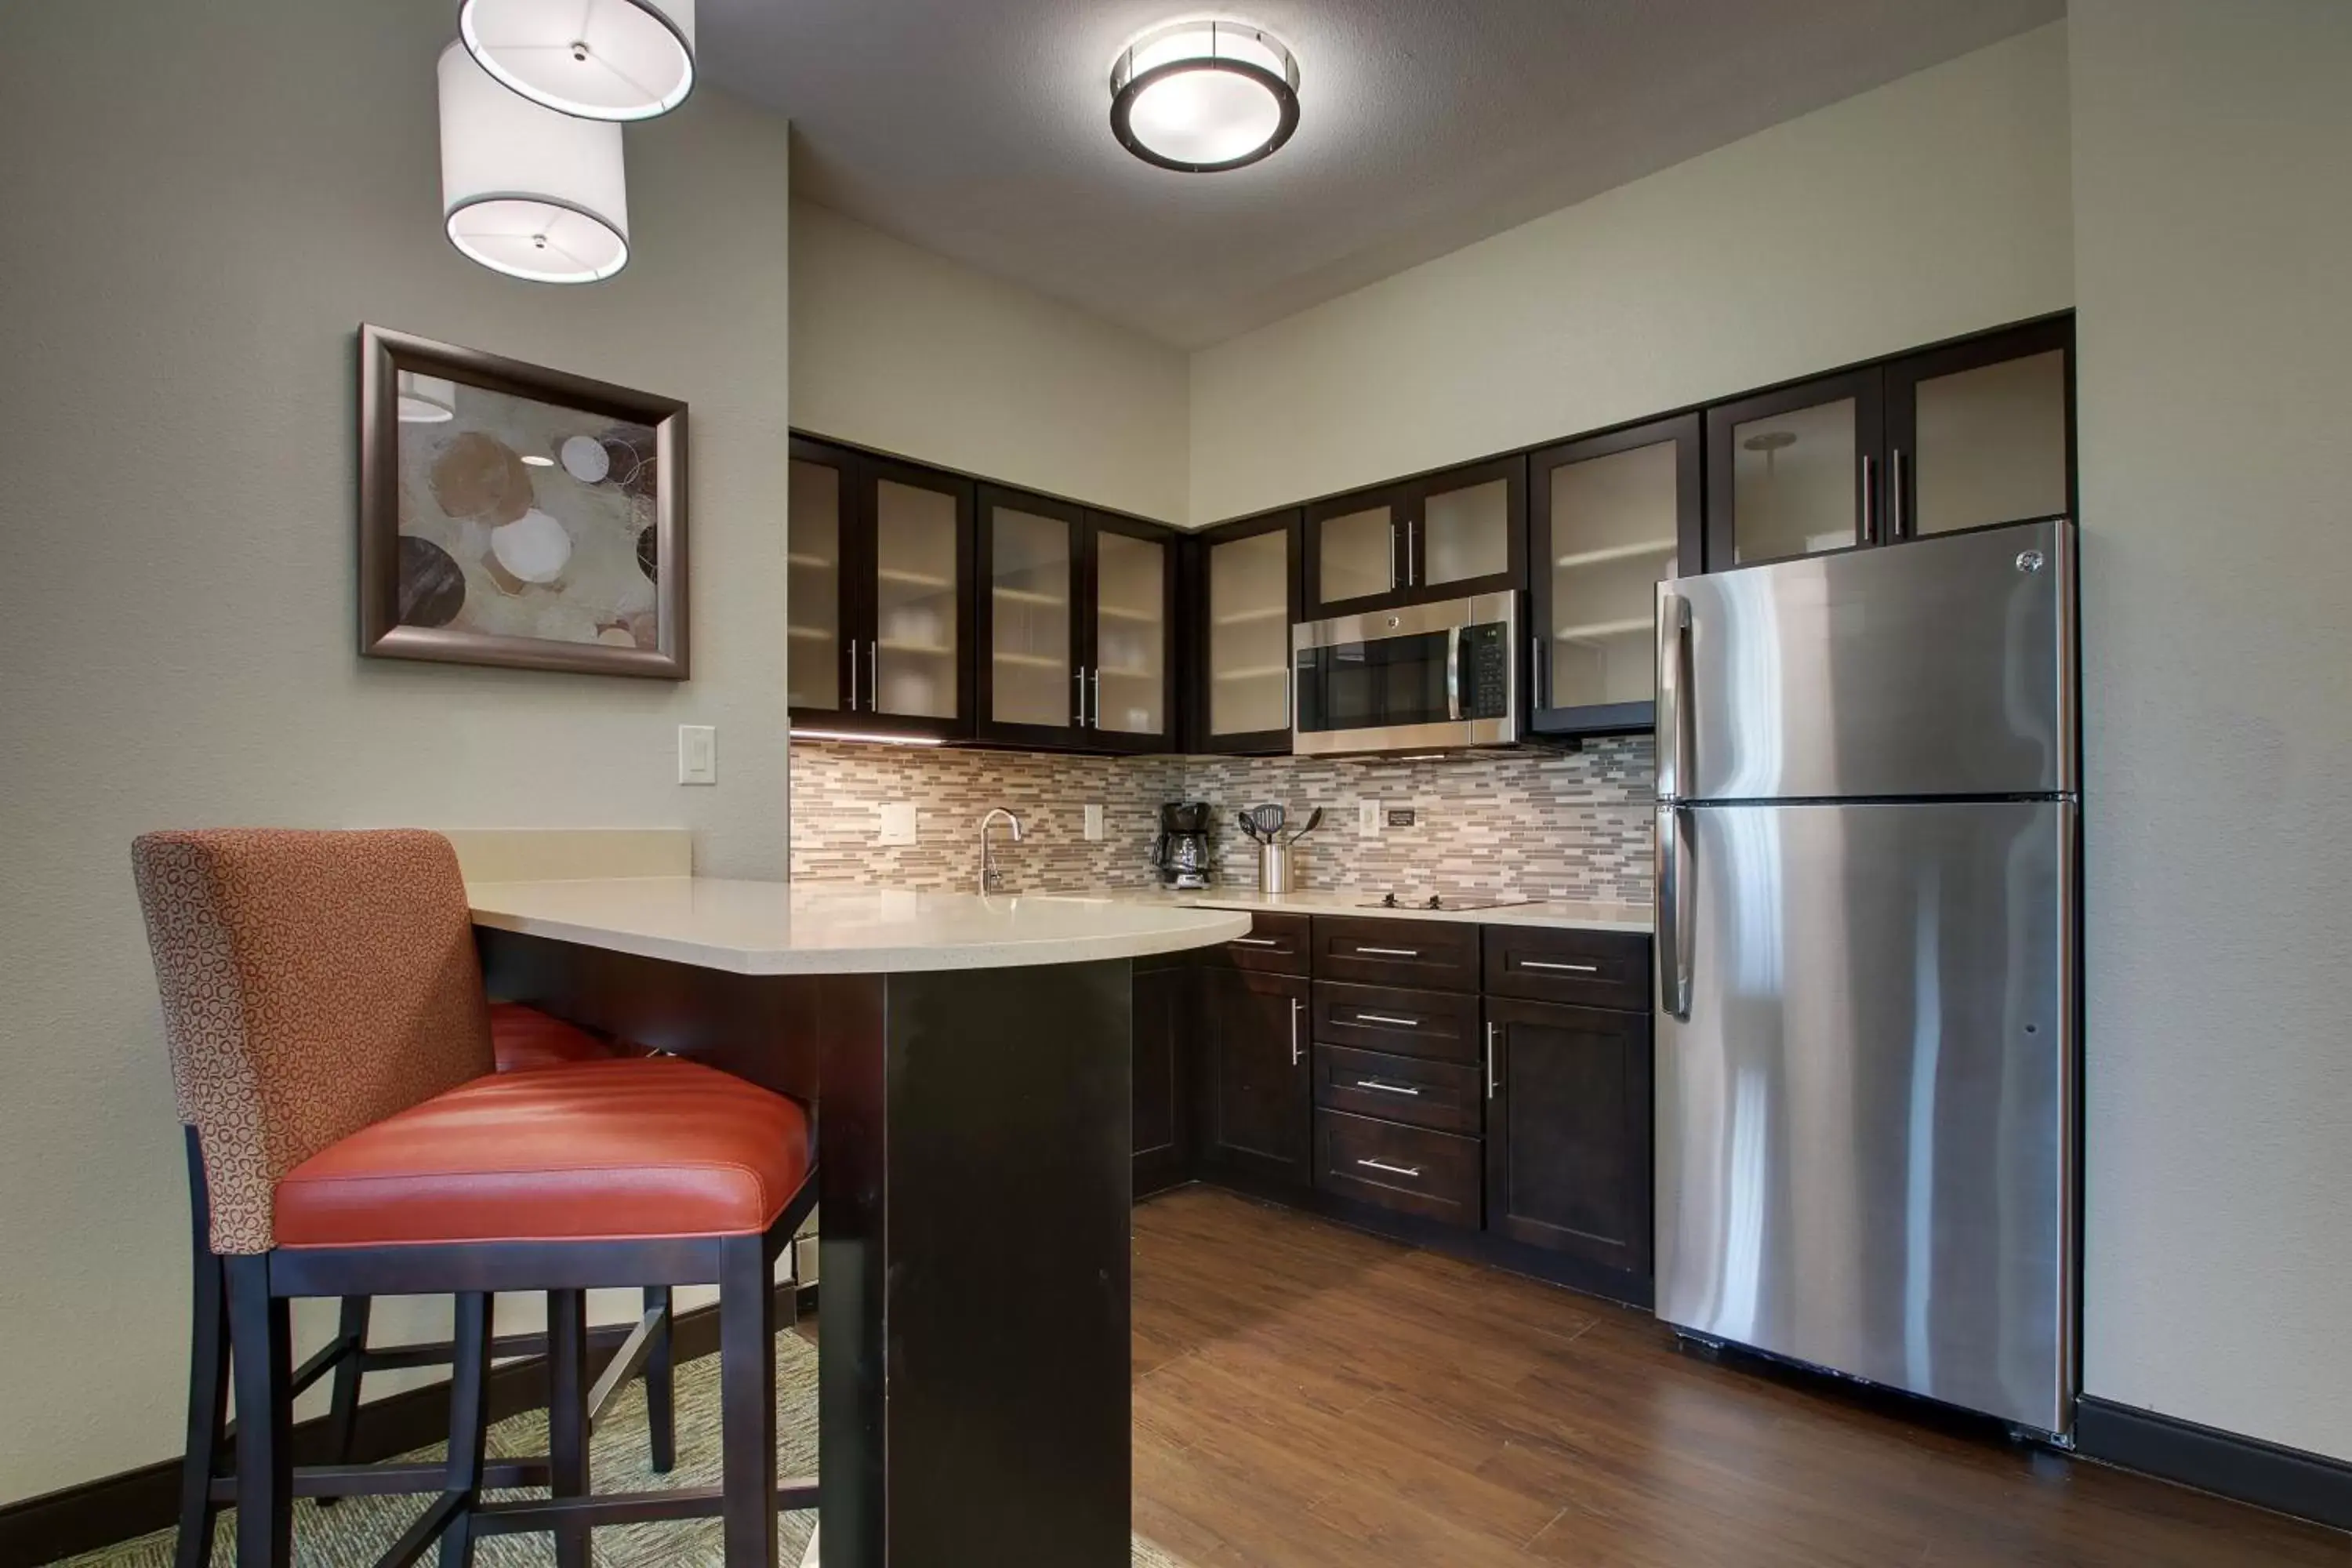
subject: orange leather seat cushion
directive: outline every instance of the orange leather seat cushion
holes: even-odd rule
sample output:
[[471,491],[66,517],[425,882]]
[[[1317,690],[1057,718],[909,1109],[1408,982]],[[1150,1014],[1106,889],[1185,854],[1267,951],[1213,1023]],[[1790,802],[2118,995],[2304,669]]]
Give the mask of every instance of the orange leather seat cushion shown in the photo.
[[279,1247],[331,1247],[422,1243],[678,1237],[759,1232],[773,1223],[809,1173],[813,1148],[805,1110],[790,1100],[712,1068],[667,1057],[572,1064],[476,1079],[352,1134],[294,1167],[275,1189],[275,1237]]
[[499,1003],[489,1005],[490,1026],[496,1068],[501,1072],[532,1070],[563,1063],[603,1059],[625,1053],[622,1047],[573,1024],[519,1003]]

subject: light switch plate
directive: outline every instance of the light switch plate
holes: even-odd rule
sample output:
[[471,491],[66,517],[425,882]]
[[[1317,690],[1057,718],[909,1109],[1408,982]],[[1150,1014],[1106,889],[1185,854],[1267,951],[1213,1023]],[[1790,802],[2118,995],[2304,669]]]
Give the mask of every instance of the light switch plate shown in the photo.
[[878,808],[879,818],[878,843],[885,846],[912,845],[918,842],[916,807],[909,802],[883,803]]
[[1105,807],[1098,804],[1088,804],[1084,806],[1084,838],[1087,841],[1097,842],[1105,838]]
[[1378,837],[1381,827],[1381,809],[1378,801],[1370,799],[1360,800],[1358,830],[1361,837]]
[[714,785],[716,781],[715,727],[681,724],[678,729],[678,781],[680,784]]

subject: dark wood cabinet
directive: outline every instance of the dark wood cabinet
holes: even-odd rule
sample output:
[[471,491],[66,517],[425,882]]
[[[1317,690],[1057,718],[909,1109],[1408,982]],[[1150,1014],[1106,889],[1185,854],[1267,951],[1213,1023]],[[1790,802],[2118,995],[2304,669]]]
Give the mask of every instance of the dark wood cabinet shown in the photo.
[[1190,1099],[1189,1043],[1193,1036],[1196,970],[1187,954],[1136,961],[1132,976],[1132,1093],[1133,1192],[1138,1198],[1188,1180],[1190,1162]]
[[1178,735],[1176,638],[1178,581],[1174,530],[1003,487],[982,484],[977,496],[977,739],[1007,746],[1113,752],[1172,751]]
[[1188,625],[1184,658],[1189,670],[1187,745],[1192,752],[1209,754],[1288,754],[1292,745],[1291,628],[1303,616],[1300,510],[1295,508],[1206,530],[1186,542]]
[[1404,480],[1315,503],[1305,510],[1302,548],[1306,616],[1308,620],[1524,587],[1527,569],[1527,458],[1517,454]]
[[2072,320],[2068,317],[2033,322],[1744,397],[1706,410],[1706,570],[1711,571],[2072,512],[2074,490]]
[[1654,726],[1656,584],[1686,570],[1696,571],[1703,558],[1702,420],[1693,413],[1570,441],[1535,453],[1530,458],[1528,726],[1538,734],[1570,736],[1644,731]]
[[794,437],[790,447],[788,577],[788,705],[793,724],[810,730],[961,740],[973,733],[973,629],[970,612],[974,546],[974,492],[970,481],[853,449]]
[[1260,1185],[1307,1187],[1312,1162],[1312,1078],[1307,1056],[1309,983],[1301,978],[1234,967],[1206,966],[1197,970],[1195,1043],[1200,1056],[1195,1073],[1200,1093],[1199,1163],[1206,1172],[1226,1171]]
[[1493,1235],[1634,1276],[1647,1276],[1651,1264],[1652,1187],[1652,1026],[1649,1015],[1490,997],[1486,1001],[1489,1084],[1486,1133],[1486,1228]]
[[1324,1109],[1315,1112],[1316,1187],[1335,1196],[1465,1228],[1476,1228],[1481,1213],[1478,1140]]

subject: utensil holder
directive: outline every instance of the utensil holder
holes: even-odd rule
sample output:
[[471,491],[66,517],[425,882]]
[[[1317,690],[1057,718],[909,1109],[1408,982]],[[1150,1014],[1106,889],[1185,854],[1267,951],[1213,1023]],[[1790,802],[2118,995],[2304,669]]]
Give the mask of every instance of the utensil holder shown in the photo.
[[1292,847],[1288,843],[1261,844],[1259,850],[1258,891],[1267,894],[1289,893],[1294,888],[1294,866]]

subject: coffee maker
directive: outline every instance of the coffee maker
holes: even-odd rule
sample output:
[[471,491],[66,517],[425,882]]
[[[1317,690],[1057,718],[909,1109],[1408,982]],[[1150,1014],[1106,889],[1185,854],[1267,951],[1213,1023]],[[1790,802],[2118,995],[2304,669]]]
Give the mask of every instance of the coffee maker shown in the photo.
[[1172,890],[1201,890],[1208,889],[1210,862],[1209,836],[1212,808],[1208,803],[1165,803],[1160,809],[1160,830],[1154,847],[1152,864],[1158,869],[1160,885]]

